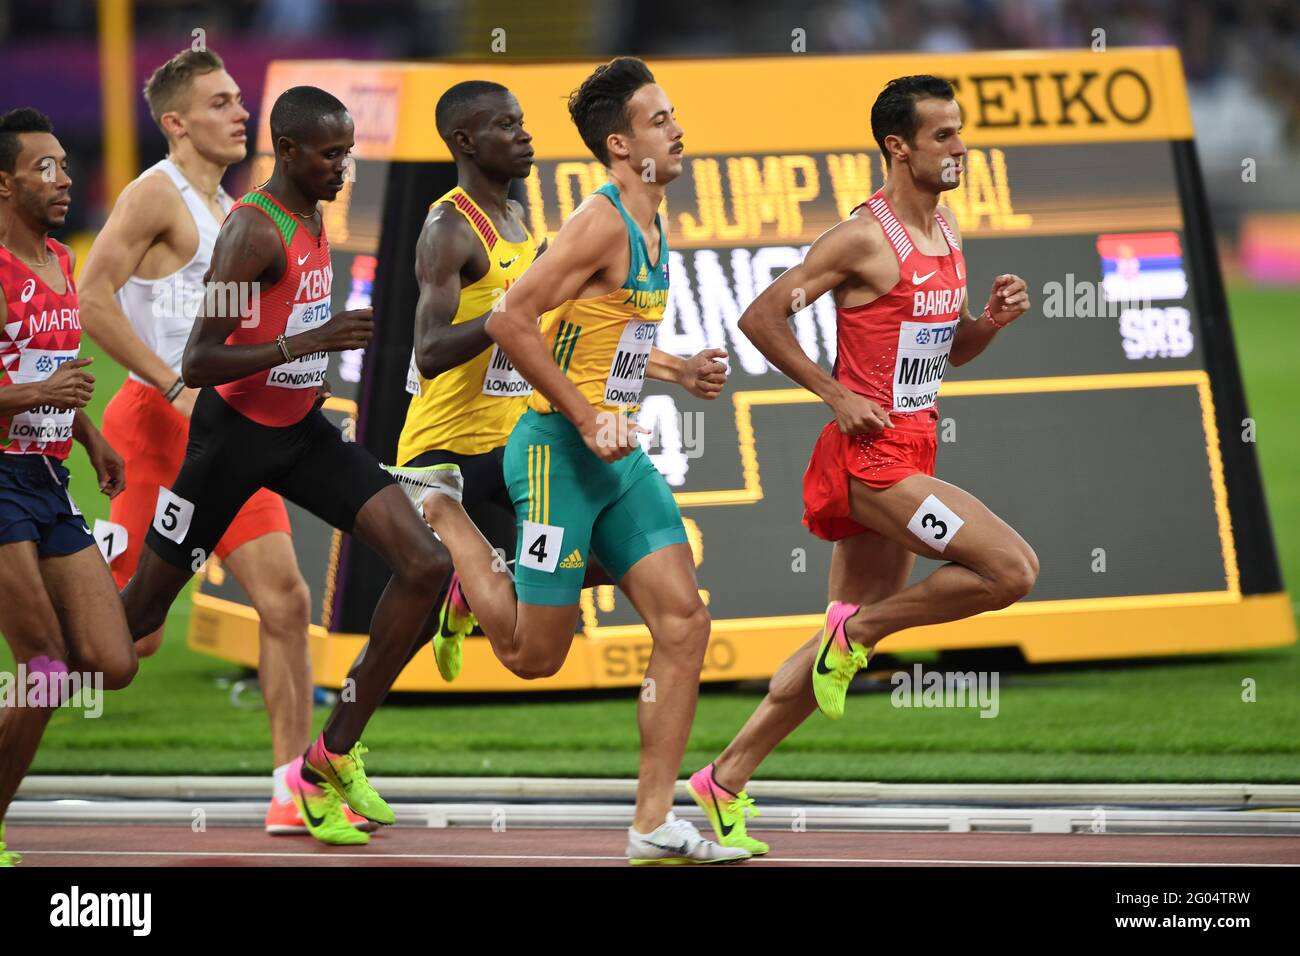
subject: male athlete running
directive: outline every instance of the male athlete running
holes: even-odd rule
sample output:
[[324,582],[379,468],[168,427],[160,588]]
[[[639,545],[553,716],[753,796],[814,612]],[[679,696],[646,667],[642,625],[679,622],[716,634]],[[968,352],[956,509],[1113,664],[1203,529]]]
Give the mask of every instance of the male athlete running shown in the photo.
[[[309,832],[327,843],[366,843],[370,837],[347,822],[339,798],[374,823],[393,823],[393,812],[366,780],[360,733],[402,669],[409,649],[432,610],[433,586],[450,572],[450,561],[394,480],[360,445],[349,442],[319,412],[318,388],[324,380],[329,353],[366,346],[374,327],[369,308],[330,315],[332,265],[318,202],[332,200],[342,188],[354,132],[353,120],[335,96],[314,87],[293,87],[277,98],[269,118],[277,165],[269,181],[234,205],[216,240],[206,296],[181,360],[185,384],[202,389],[195,402],[184,464],[171,487],[162,488],[137,572],[122,594],[132,635],[140,638],[160,626],[177,594],[226,532],[241,507],[260,488],[267,487],[372,547],[394,572],[372,618],[370,640],[348,675],[353,695],[343,694],[321,733],[289,774],[288,785]],[[254,310],[229,308],[231,290],[240,302],[255,302]]]
[[[678,382],[699,397],[716,398],[726,378],[720,350],[707,350],[687,361],[652,348],[668,297],[667,245],[657,212],[667,185],[682,172],[682,134],[666,95],[641,60],[620,57],[596,70],[569,99],[569,111],[587,146],[607,168],[611,181],[586,199],[559,231],[550,249],[516,282],[486,323],[488,333],[536,390],[507,444],[504,470],[517,518],[516,581],[493,571],[493,549],[459,505],[446,495],[429,498],[424,514],[452,552],[463,588],[498,658],[517,675],[534,678],[555,673],[565,659],[575,631],[586,564],[594,553],[646,621],[655,643],[646,676],[655,692],[637,705],[642,751],[636,812],[627,850],[631,863],[702,863],[746,859],[748,852],[717,846],[671,813],[673,790],[696,707],[700,670],[710,631],[709,616],[700,598],[681,516],[666,483],[641,449],[629,415],[638,407],[644,376]],[[539,331],[538,317],[548,312],[546,328]]]
[[[754,804],[743,790],[760,762],[818,707],[834,720],[842,716],[849,683],[881,639],[904,628],[951,621],[1010,605],[1030,592],[1039,570],[1035,553],[1019,535],[971,494],[934,477],[936,398],[947,364],[963,365],[981,353],[999,331],[1030,308],[1024,281],[1011,274],[996,277],[984,312],[973,318],[966,303],[966,270],[956,217],[938,202],[941,193],[958,185],[965,149],[960,137],[961,114],[949,82],[925,75],[899,78],[888,83],[871,110],[872,132],[889,166],[887,182],[876,194],[813,243],[805,260],[782,275],[757,297],[740,319],[740,327],[772,364],[827,403],[834,417],[818,438],[804,480],[805,524],[814,535],[834,543],[825,626],[781,666],[758,710],[717,760],[692,776],[689,789],[723,843],[763,854],[769,847],[745,834],[744,817]],[[836,369],[829,375],[805,355],[788,325],[792,301],[812,301],[830,290],[839,316]],[[926,578],[904,589],[916,555],[948,561]]]
[[[123,588],[134,574],[161,488],[170,486],[184,459],[190,415],[199,390],[185,387],[180,375],[182,353],[199,307],[218,231],[233,202],[219,185],[227,167],[245,158],[247,116],[238,87],[215,52],[184,50],[154,71],[143,91],[151,113],[167,140],[170,152],[123,191],[85,260],[80,287],[83,329],[131,374],[105,408],[104,436],[125,456],[129,488],[112,500],[110,518],[126,530],[126,550],[109,563],[117,584]],[[273,793],[264,825],[270,834],[306,833],[286,784],[290,764],[309,743],[313,693],[307,644],[310,592],[297,567],[286,509],[279,496],[263,487],[241,507],[214,550],[250,598],[259,618],[260,682],[270,722],[274,762]],[[151,655],[162,639],[161,630],[137,642],[137,655]]]
[[126,687],[136,671],[136,658],[113,580],[76,504],[68,492],[69,474],[63,463],[74,439],[83,444],[104,493],[113,498],[124,485],[124,464],[82,410],[92,394],[94,378],[85,368],[91,360],[78,358],[81,331],[72,252],[47,234],[65,223],[71,186],[64,152],[47,117],[32,109],[17,109],[0,117],[0,392],[0,629],[28,679],[16,688],[20,695],[40,691],[0,710],[0,867],[15,866],[20,857],[6,850],[3,818],[34,756],[51,715],[67,688],[69,671],[100,673],[107,689]]

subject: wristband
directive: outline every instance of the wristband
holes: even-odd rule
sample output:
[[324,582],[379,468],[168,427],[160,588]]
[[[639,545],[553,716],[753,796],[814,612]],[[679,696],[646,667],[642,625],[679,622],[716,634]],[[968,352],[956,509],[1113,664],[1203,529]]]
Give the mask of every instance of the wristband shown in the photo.
[[287,346],[286,335],[280,334],[275,340],[286,363],[295,361]]
[[982,318],[987,318],[994,327],[999,330],[1005,328],[1008,323],[1000,323],[993,319],[992,314],[987,305],[981,317]]
[[183,377],[179,377],[164,394],[165,399],[170,403],[174,401],[185,387]]

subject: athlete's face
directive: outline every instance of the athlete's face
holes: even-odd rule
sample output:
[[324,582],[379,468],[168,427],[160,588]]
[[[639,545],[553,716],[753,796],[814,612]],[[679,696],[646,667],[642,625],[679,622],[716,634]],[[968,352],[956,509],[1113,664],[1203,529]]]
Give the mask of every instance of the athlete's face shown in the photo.
[[682,127],[677,123],[672,106],[665,91],[656,84],[647,84],[636,91],[628,103],[632,135],[611,134],[608,141],[611,157],[626,155],[631,163],[635,172],[647,181],[666,185],[682,173],[684,148]]
[[13,203],[20,216],[41,229],[48,231],[61,227],[65,222],[70,203],[70,180],[66,155],[56,137],[49,133],[19,133],[21,147],[13,173],[0,172],[0,199]]
[[532,168],[534,152],[531,135],[525,131],[522,111],[515,97],[511,93],[486,95],[478,100],[478,109],[473,115],[466,139],[477,165],[494,178],[527,178]]
[[343,111],[322,116],[319,120],[312,136],[300,142],[284,139],[288,146],[281,151],[286,163],[286,170],[305,195],[314,200],[333,201],[343,188],[347,171],[351,165],[351,152],[354,145],[354,123],[349,113]]
[[242,161],[247,153],[246,123],[250,115],[242,104],[242,95],[238,86],[225,70],[217,70],[194,77],[183,109],[162,116],[164,125],[174,130],[173,137],[188,137],[199,154],[210,161],[227,166]]
[[[926,98],[916,102],[915,107],[919,123],[914,145],[899,140],[902,149],[907,151],[906,161],[918,186],[936,193],[956,188],[964,171],[966,149],[960,135],[962,124],[960,108],[956,102],[934,98]],[[896,153],[893,160],[897,162],[899,157]]]

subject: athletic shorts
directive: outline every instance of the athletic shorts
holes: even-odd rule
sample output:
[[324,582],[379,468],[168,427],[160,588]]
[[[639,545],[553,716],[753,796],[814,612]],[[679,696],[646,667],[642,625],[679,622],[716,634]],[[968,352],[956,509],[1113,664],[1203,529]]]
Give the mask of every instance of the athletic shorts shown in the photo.
[[45,558],[70,555],[94,544],[92,534],[68,490],[69,471],[58,459],[38,454],[0,454],[0,545],[26,541],[35,541],[38,557]]
[[666,482],[641,448],[614,463],[606,463],[589,450],[572,424],[559,413],[542,415],[529,408],[516,425],[505,448],[505,478],[515,509],[518,540],[515,569],[516,592],[520,601],[538,605],[569,606],[578,604],[587,565],[592,553],[614,581],[619,581],[643,557],[667,546],[687,541],[679,509]]
[[426,451],[404,463],[404,467],[425,467],[452,462],[460,468],[464,480],[463,507],[471,519],[491,545],[503,553],[508,564],[513,564],[516,545],[515,509],[506,485],[504,473],[505,445],[485,453],[468,455],[440,449]]
[[825,426],[817,440],[804,476],[804,525],[817,537],[831,542],[865,533],[878,534],[875,530],[862,525],[850,517],[850,477],[874,489],[883,490],[914,474],[934,475],[937,446],[934,419],[928,416],[917,419],[899,419],[898,414],[890,413],[897,426],[872,434],[844,435],[834,420]]
[[161,487],[146,542],[158,555],[176,567],[195,570],[227,532],[239,511],[260,488],[269,488],[341,531],[350,532],[363,505],[395,480],[362,446],[344,440],[341,431],[315,409],[297,423],[280,427],[260,425],[235,410],[212,388],[203,388],[195,403],[183,465],[170,488]]
[[[126,488],[110,502],[110,519],[127,530],[127,548],[109,564],[116,583],[121,590],[135,573],[147,532],[153,519],[160,487],[169,487],[181,469],[185,456],[190,421],[173,407],[158,390],[129,378],[106,406],[101,432],[126,463]],[[264,488],[256,491],[237,513],[213,551],[222,560],[245,543],[272,532],[292,533],[287,512],[281,497]]]

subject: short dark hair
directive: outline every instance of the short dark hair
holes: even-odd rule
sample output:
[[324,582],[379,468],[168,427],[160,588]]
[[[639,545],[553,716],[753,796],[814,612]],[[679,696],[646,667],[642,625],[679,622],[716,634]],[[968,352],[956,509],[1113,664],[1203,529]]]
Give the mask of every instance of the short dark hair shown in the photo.
[[196,77],[224,69],[224,64],[219,55],[212,51],[187,49],[172,57],[153,72],[144,86],[143,93],[153,119],[166,136],[160,120],[163,114],[177,108]]
[[309,138],[322,117],[347,111],[345,105],[328,91],[312,86],[295,86],[281,93],[272,107],[269,124],[273,142],[285,135],[299,143]]
[[0,171],[15,173],[17,160],[22,148],[19,133],[54,133],[54,127],[48,116],[32,108],[19,108],[0,115]]
[[926,98],[953,100],[955,93],[951,83],[939,77],[931,75],[913,75],[894,79],[888,82],[873,104],[871,115],[872,133],[888,165],[893,162],[885,143],[886,136],[892,135],[899,136],[910,145],[915,145],[915,139],[920,123],[916,108],[916,101]]
[[509,94],[507,87],[495,82],[479,80],[470,80],[455,84],[442,94],[435,107],[435,124],[439,134],[450,147],[452,131],[464,126],[472,112],[471,108],[481,96]]
[[608,166],[610,161],[606,140],[611,133],[631,134],[631,118],[627,103],[638,89],[656,81],[648,68],[639,58],[625,56],[617,58],[597,68],[569,97],[568,106],[571,117],[587,147],[602,164]]

